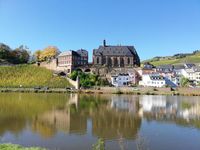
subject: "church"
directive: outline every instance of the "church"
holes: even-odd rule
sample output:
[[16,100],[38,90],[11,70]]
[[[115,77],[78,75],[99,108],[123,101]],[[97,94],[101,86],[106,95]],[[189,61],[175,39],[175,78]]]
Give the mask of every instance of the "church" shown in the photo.
[[140,65],[140,59],[138,55],[134,46],[124,46],[118,45],[120,46],[114,46],[106,45],[106,41],[104,39],[103,43],[103,47],[101,44],[98,49],[94,49],[93,52],[93,65],[96,66],[103,66],[111,68],[115,68],[132,67],[139,67]]

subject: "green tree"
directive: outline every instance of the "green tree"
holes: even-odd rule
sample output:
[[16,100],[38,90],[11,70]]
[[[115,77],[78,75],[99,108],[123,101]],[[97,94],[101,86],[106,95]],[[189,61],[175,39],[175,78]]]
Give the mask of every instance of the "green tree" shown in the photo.
[[184,77],[182,77],[180,83],[182,87],[187,87],[189,84],[189,79]]
[[77,80],[76,79],[78,75],[80,80],[80,85],[83,87],[89,87],[97,85],[100,86],[108,85],[109,84],[107,80],[99,77],[99,76],[94,74],[81,72],[82,71],[73,71],[70,75],[69,77],[73,80]]
[[22,45],[18,48],[14,49],[11,53],[11,55],[13,63],[22,64],[23,63],[27,63],[30,57],[30,54],[27,47]]
[[11,48],[5,44],[0,44],[0,59],[9,59],[10,56]]

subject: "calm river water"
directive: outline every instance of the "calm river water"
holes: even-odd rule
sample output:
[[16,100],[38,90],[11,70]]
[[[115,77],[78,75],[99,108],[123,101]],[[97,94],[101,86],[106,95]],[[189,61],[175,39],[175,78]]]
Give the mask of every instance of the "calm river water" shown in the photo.
[[144,96],[122,95],[88,95],[66,94],[34,94],[12,93],[4,93],[0,95],[0,143],[9,143],[20,144],[24,146],[35,146],[44,147],[53,150],[92,150],[92,145],[96,143],[100,139],[104,140],[106,150],[167,150],[171,149],[176,150],[200,150],[200,97],[166,96]]

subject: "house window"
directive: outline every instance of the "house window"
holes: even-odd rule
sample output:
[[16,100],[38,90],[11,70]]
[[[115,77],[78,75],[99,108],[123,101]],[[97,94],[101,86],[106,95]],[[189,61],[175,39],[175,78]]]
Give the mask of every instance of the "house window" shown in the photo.
[[99,57],[97,57],[97,64],[99,64]]

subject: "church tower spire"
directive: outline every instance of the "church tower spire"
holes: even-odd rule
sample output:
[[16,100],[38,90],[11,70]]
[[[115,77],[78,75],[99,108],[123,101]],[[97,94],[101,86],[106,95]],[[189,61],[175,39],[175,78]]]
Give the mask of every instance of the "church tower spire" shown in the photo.
[[104,38],[103,42],[103,46],[106,47],[106,40]]

